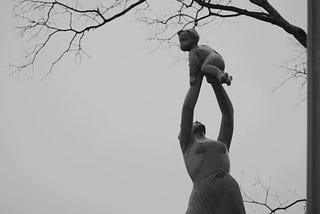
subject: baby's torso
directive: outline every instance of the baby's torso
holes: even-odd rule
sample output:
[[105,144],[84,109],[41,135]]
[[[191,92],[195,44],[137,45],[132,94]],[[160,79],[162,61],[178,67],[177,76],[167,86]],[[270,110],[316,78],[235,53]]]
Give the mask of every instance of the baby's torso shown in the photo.
[[215,171],[222,169],[225,173],[229,173],[230,169],[230,163],[227,149],[225,144],[205,138],[201,140],[194,141],[187,152],[184,154],[184,158],[187,170],[192,180],[195,181],[199,180],[203,178],[209,174]]
[[198,58],[198,66],[201,67],[205,65],[213,65],[218,67],[219,69],[224,70],[225,68],[224,60],[220,54],[208,46],[202,45],[191,50],[192,54],[190,54],[191,56],[194,55]]
[[219,55],[216,51],[209,47],[204,45],[199,45],[201,46],[198,46],[192,50],[190,51],[194,51],[196,53],[200,60],[204,61],[210,54],[217,54]]

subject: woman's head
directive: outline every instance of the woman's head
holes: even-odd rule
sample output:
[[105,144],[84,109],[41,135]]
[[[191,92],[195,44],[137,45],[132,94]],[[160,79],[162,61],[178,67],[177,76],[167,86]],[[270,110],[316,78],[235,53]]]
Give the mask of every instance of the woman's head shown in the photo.
[[195,134],[200,134],[205,135],[206,133],[206,129],[205,125],[198,121],[195,121],[193,124],[192,128],[192,132],[193,136]]

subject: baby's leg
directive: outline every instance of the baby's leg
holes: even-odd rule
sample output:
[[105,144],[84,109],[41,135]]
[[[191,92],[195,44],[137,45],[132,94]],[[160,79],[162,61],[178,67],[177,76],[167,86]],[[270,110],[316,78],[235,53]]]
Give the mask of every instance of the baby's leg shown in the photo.
[[217,83],[221,83],[219,84],[226,83],[227,85],[231,85],[231,83],[232,77],[227,74],[229,73],[224,72],[217,67],[213,65],[206,65],[202,66],[201,70],[204,74],[206,76],[210,76],[217,80]]

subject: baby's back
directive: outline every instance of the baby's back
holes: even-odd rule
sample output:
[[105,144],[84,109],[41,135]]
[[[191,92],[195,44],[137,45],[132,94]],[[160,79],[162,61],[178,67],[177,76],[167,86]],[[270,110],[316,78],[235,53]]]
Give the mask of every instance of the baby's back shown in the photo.
[[224,60],[220,54],[208,46],[202,45],[194,49],[194,50],[200,61],[201,67],[205,66],[206,65],[212,65],[216,66],[221,70],[223,71],[225,68]]
[[203,45],[199,46],[193,50],[196,54],[200,60],[202,64],[205,61],[209,55],[213,54],[221,56],[220,55],[220,54],[211,48],[207,46]]

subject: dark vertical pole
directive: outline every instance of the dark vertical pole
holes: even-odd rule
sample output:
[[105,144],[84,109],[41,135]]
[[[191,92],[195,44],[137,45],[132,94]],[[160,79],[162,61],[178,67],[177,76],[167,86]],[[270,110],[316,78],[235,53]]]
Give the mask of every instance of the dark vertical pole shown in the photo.
[[307,126],[308,130],[307,134],[308,139],[307,154],[307,214],[320,214],[320,31],[320,0],[308,0],[308,42],[307,46],[308,50],[308,106],[308,122]]

